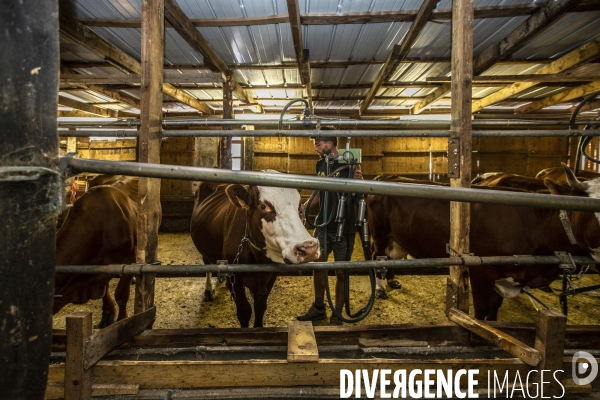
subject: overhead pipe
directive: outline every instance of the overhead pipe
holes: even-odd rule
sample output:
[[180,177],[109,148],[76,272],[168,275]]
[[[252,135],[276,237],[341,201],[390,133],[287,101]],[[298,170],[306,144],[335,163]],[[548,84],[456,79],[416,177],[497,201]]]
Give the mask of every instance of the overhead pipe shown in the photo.
[[[356,127],[363,126],[388,126],[420,129],[432,127],[439,128],[450,128],[450,121],[420,120],[403,119],[399,120],[366,120],[317,118],[305,121],[294,119],[282,120],[282,124],[286,126],[303,126],[316,127],[319,120],[321,125],[348,126]],[[176,126],[228,126],[253,125],[279,127],[280,120],[229,120],[204,118],[206,119],[180,120],[162,120],[163,127]],[[489,120],[472,120],[473,127],[504,127],[550,125],[562,125],[569,126],[570,120],[513,120],[509,119]],[[97,121],[86,123],[79,121],[59,121],[59,127],[84,127],[88,126],[121,127],[140,127],[140,120],[131,120],[119,121]],[[589,120],[577,120],[576,125],[587,125],[595,121]]]
[[[318,137],[319,132],[314,130],[287,130],[283,131],[273,130],[162,130],[162,138],[173,137],[252,137],[256,136],[269,137]],[[472,137],[560,137],[583,136],[600,136],[600,130],[523,130],[473,130]],[[450,137],[450,132],[446,130],[412,130],[408,131],[402,130],[336,130],[335,135],[341,137]],[[59,137],[89,137],[93,136],[106,137],[139,137],[137,130],[58,130]]]
[[380,181],[350,180],[303,175],[272,173],[253,171],[234,171],[221,169],[127,162],[104,161],[67,157],[63,157],[58,166],[64,170],[64,175],[73,176],[83,172],[91,172],[104,174],[138,176],[155,178],[218,182],[330,191],[334,192],[372,194],[425,198],[451,201],[470,202],[569,210],[600,212],[600,199],[584,197],[551,195],[546,194],[499,191],[420,184],[393,183]]
[[[56,273],[101,274],[118,276],[125,275],[157,274],[164,277],[171,276],[195,276],[210,273],[215,274],[249,272],[292,272],[313,270],[356,269],[386,268],[391,269],[443,267],[459,265],[470,266],[513,265],[557,265],[568,261],[559,256],[536,256],[530,255],[496,256],[483,257],[463,255],[459,257],[420,259],[412,259],[377,261],[373,260],[359,261],[315,262],[304,264],[215,264],[197,265],[168,265],[138,264],[84,265],[56,266]],[[570,256],[568,262],[572,259],[575,264],[599,264],[600,262],[588,256]]]

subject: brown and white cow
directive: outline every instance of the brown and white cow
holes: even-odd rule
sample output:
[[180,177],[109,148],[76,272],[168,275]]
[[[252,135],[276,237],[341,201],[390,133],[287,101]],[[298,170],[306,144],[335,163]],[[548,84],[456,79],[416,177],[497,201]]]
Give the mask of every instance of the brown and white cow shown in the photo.
[[[567,175],[563,167],[553,167],[541,170],[536,176],[536,178],[543,179],[549,179],[556,183],[560,184],[567,185],[568,183]],[[592,171],[580,170],[577,175],[577,178],[581,181],[585,181],[596,178],[600,177],[600,174]]]
[[[101,185],[92,187],[74,203],[63,224],[57,233],[57,246],[56,261],[57,265],[98,265],[134,263],[137,238],[137,198],[138,178],[119,176],[103,176]],[[106,275],[68,274],[57,274],[55,281],[55,295],[53,313],[57,312],[69,303],[82,304],[93,299],[103,298],[103,313],[100,328],[115,322],[116,306],[107,288],[111,277]],[[122,276],[115,291],[115,298],[119,307],[118,320],[127,317],[127,302],[129,298],[132,275]]]
[[[299,216],[300,195],[296,189],[256,186],[231,185],[202,182],[195,195],[195,203],[191,223],[191,236],[205,263],[216,264],[218,260],[226,260],[230,263],[234,263],[237,255],[239,264],[263,263],[298,264],[317,260],[320,254],[318,241],[307,232]],[[254,302],[254,327],[262,327],[268,297],[277,277],[277,273],[265,272],[235,273],[234,279],[227,279],[227,286],[234,296],[237,310],[237,316],[241,327],[248,327],[252,313],[252,308],[246,296],[245,286],[251,291]],[[248,238],[247,242],[241,243],[243,238]]]
[[[470,251],[479,256],[494,256],[527,254],[538,255],[553,255],[555,251],[565,251],[575,255],[589,254],[600,260],[600,225],[593,212],[568,211],[578,245],[571,244],[559,218],[559,210],[540,209],[527,207],[471,203]],[[417,258],[447,258],[446,245],[449,241],[449,201],[425,199],[398,196],[372,196],[368,197],[369,217],[376,222],[372,231],[374,248],[384,250],[391,238],[410,254]],[[476,319],[496,320],[503,298],[493,290],[497,280],[511,277],[522,287],[536,288],[548,285],[558,276],[560,269],[555,265],[534,265],[530,266],[491,266],[470,268],[470,277]],[[560,194],[599,197],[600,180],[594,180],[572,189],[547,180],[546,184],[553,194]],[[483,190],[499,190],[495,188],[479,187]],[[415,180],[406,180],[405,183],[416,184]],[[432,182],[419,182],[426,185]]]

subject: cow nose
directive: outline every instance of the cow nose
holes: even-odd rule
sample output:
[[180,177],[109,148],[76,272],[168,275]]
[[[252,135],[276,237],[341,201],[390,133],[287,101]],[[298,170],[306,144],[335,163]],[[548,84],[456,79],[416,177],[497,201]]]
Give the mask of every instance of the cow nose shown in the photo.
[[293,250],[296,257],[307,258],[313,258],[318,251],[319,247],[317,240],[311,240],[307,241],[295,245]]

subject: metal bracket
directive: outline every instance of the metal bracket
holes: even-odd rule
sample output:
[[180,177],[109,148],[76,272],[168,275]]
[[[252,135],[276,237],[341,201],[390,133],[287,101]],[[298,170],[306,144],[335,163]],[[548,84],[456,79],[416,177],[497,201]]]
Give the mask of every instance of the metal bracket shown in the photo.
[[456,138],[452,138],[448,140],[448,173],[449,177],[454,178],[458,178],[461,176],[460,171],[460,140]]
[[79,173],[73,169],[70,164],[70,159],[75,158],[77,154],[76,152],[72,152],[66,154],[60,158],[58,165],[59,171],[63,179],[66,179],[77,175]]
[[566,252],[560,251],[556,251],[555,254],[560,260],[559,267],[565,272],[571,274],[575,272],[577,268],[577,266],[573,259],[571,254]]
[[228,271],[228,260],[217,260],[218,269],[217,272],[217,277],[219,282],[221,282],[226,278],[232,275],[233,274]]
[[[381,268],[376,268],[377,272],[380,276],[383,281],[386,278],[387,268],[386,266],[382,266]],[[386,256],[378,256],[377,255],[376,260],[378,263],[384,263],[388,261],[388,257]]]
[[48,198],[49,211],[54,214],[60,214],[62,211],[65,203],[64,198],[64,193],[62,189],[62,180],[59,172],[49,168],[30,166],[9,166],[7,167],[0,167],[0,182],[14,182],[35,181],[46,175],[50,175],[49,183]]

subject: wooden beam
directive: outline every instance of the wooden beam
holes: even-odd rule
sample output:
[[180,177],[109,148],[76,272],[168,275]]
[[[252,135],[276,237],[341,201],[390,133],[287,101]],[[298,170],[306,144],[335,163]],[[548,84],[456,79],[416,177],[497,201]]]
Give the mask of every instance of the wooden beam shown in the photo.
[[[473,60],[473,73],[476,75],[482,73],[497,62],[513,54],[524,46],[531,40],[548,27],[577,3],[577,0],[558,0],[545,3],[529,18],[521,24],[499,43],[490,45],[480,54]],[[444,84],[412,108],[412,112],[415,114],[422,112],[425,108],[445,95],[450,89],[450,85]]]
[[[386,59],[376,59],[374,60],[314,60],[310,61],[310,68],[345,68],[349,66],[375,65],[385,63]],[[292,69],[297,69],[299,65],[295,62],[284,62],[279,64],[270,64],[266,65],[254,64],[245,64],[227,65],[228,68],[234,70],[269,70]],[[61,61],[61,67],[67,67],[73,69],[105,68],[114,66],[107,62],[81,62]],[[450,63],[450,57],[406,57],[401,63]],[[546,64],[555,60],[539,60],[510,59],[505,61],[500,61],[496,64],[516,65],[521,64],[525,65]],[[164,70],[208,70],[208,66],[202,65],[184,64],[186,65],[164,64]]]
[[557,0],[544,3],[532,16],[521,24],[499,43],[490,45],[474,60],[474,70],[476,74],[482,73],[489,68],[499,60],[504,59],[522,48],[539,34],[542,32],[577,4],[579,0]]
[[[556,74],[574,67],[596,57],[600,54],[600,38],[597,38],[570,52],[564,56],[536,71],[535,75],[550,74]],[[512,96],[537,84],[537,82],[518,82],[500,90],[484,98],[473,102],[473,113],[485,107],[493,104]]]
[[[472,92],[473,26],[473,0],[453,0],[452,41],[452,83],[450,137],[448,141],[448,173],[451,187],[470,187],[471,176],[472,142],[471,103]],[[450,237],[449,241],[450,257],[458,257],[469,252],[470,243],[469,239],[470,225],[470,202],[450,202]],[[458,265],[449,267],[450,276],[447,281],[446,304],[446,312],[453,308],[469,313],[469,275],[468,268]]]
[[376,77],[374,82],[361,105],[359,113],[362,114],[367,110],[384,81],[389,80],[389,78],[395,71],[400,62],[406,57],[422,31],[430,17],[437,4],[437,0],[424,0],[414,21],[411,25],[407,33],[404,37],[401,45],[395,45],[392,51],[389,55],[386,61]]
[[225,73],[228,69],[226,65],[210,45],[200,33],[181,9],[175,0],[164,0],[165,8],[165,19],[174,27],[177,32],[193,49],[197,51],[203,56],[205,65],[214,72],[218,72]]
[[[82,74],[61,74],[60,81],[60,85],[77,84],[90,84],[113,85],[120,85],[125,84],[132,85],[141,83],[141,74],[116,75],[102,75],[102,76]],[[201,76],[190,76],[189,74],[180,76],[170,77],[163,76],[163,82],[183,84],[184,83],[198,83],[196,84],[222,82],[223,78],[221,73],[216,73],[214,74],[204,74]]]
[[[191,47],[202,55],[204,59],[204,63],[210,70],[224,74],[229,73],[230,69],[219,56],[202,35],[187,16],[181,9],[175,0],[165,0],[165,17],[177,32]],[[235,82],[232,88],[236,94],[237,99],[245,103],[254,103],[256,102],[250,93],[245,91],[238,85]]]
[[144,331],[144,329],[152,324],[156,315],[156,308],[153,307],[143,312],[117,322],[109,326],[94,333],[87,339],[85,349],[85,356],[83,362],[84,369],[89,369],[108,353],[122,344],[133,339],[133,337]]
[[[219,168],[232,170],[232,138],[228,136],[222,136],[219,141]],[[223,119],[234,120],[232,96],[232,90],[231,85],[233,81],[233,75],[230,71],[227,75],[223,86]],[[224,126],[223,130],[231,130],[232,126]]]
[[[191,387],[214,387],[218,388],[233,387],[281,387],[292,386],[296,388],[304,386],[332,386],[336,388],[336,396],[339,396],[340,380],[340,370],[345,369],[353,371],[360,368],[367,371],[371,377],[374,369],[406,370],[407,376],[414,370],[439,369],[445,371],[449,369],[455,371],[466,367],[479,370],[479,374],[474,374],[474,378],[485,388],[488,371],[495,371],[498,376],[504,376],[508,372],[512,378],[518,370],[521,376],[525,376],[531,367],[516,359],[472,359],[412,360],[378,359],[322,359],[314,363],[290,363],[285,360],[205,361],[100,361],[93,369],[95,384],[101,384],[118,382],[128,384],[137,384],[142,389],[175,389]],[[60,365],[50,365],[49,382],[60,382],[63,378],[64,366]]]
[[538,373],[536,380],[539,385],[543,381],[548,383],[548,388],[543,390],[549,396],[557,397],[562,397],[562,389],[560,384],[565,374],[561,373],[564,354],[567,317],[561,313],[555,310],[539,310],[537,320],[537,329],[535,343],[535,348],[540,354],[542,358],[538,366],[540,371],[544,370],[551,371],[555,378],[548,381],[542,380],[542,375]]
[[569,90],[552,95],[541,100],[535,101],[529,104],[522,106],[515,110],[515,113],[527,113],[539,110],[557,104],[566,102],[586,96],[600,90],[600,80]]
[[[340,15],[336,14],[301,14],[300,19],[302,25],[324,25],[381,23],[398,22],[413,22],[419,10],[402,10],[404,11],[348,13]],[[189,19],[195,27],[221,27],[244,26],[255,26],[285,23],[289,22],[289,16],[285,14],[278,15],[242,18]],[[515,17],[530,15],[539,10],[540,4],[516,4],[515,5],[474,7],[474,19]],[[141,28],[141,21],[137,19],[96,19],[82,18],[78,20],[88,26],[120,28]],[[600,4],[595,0],[583,0],[573,8],[572,12],[600,11]],[[442,9],[434,11],[430,20],[451,20],[451,9]]]
[[[78,43],[90,49],[103,57],[107,60],[118,65],[123,69],[135,74],[140,74],[142,70],[141,64],[136,59],[109,43],[80,22],[62,12],[59,18],[61,32],[65,33]],[[212,115],[215,112],[205,104],[167,83],[163,84],[163,91],[175,98],[192,107],[206,114]],[[161,54],[161,63],[164,58]]]
[[82,85],[83,89],[98,93],[102,95],[106,96],[119,102],[124,103],[136,108],[140,109],[140,100],[128,95],[121,93],[116,89],[114,89],[109,86],[97,85],[91,84],[89,85]]
[[[598,80],[600,80],[600,75],[580,76],[573,75],[573,74],[566,73],[564,74],[546,74],[506,75],[474,76],[473,79],[474,82],[498,83],[525,82],[588,82]],[[451,77],[427,77],[426,82],[451,82]]]
[[319,354],[313,326],[311,321],[303,322],[299,321],[288,322],[288,337],[287,358],[288,362],[315,362],[319,361]]
[[[138,142],[138,161],[142,163],[160,164],[160,156],[162,124],[162,105],[164,85],[162,81],[163,76],[164,32],[164,5],[162,0],[142,0],[142,19],[141,46],[142,70],[140,128]],[[138,217],[136,255],[136,263],[153,263],[157,261],[158,232],[161,217],[160,212],[160,179],[140,177],[138,185]],[[154,303],[154,274],[145,274],[136,278],[136,284],[134,310],[135,314],[141,313],[151,308]]]
[[85,356],[85,349],[86,341],[92,333],[92,312],[77,312],[71,314],[66,317],[67,336],[66,357],[64,375],[64,396],[66,400],[85,400],[91,398],[92,373],[91,369],[84,369],[83,364]]
[[58,100],[58,104],[67,107],[82,111],[99,116],[112,118],[116,118],[118,114],[113,110],[104,109],[97,107],[93,105],[67,98],[63,96],[59,96]]
[[59,16],[60,31],[70,36],[77,42],[88,48],[107,59],[118,64],[132,73],[141,74],[141,66],[137,60],[121,50],[112,45],[95,33],[90,29],[64,12],[61,12]]
[[476,320],[465,313],[456,309],[452,309],[448,315],[450,320],[456,323],[464,328],[493,343],[530,366],[537,366],[542,359],[542,354],[537,350],[495,328],[488,325],[484,322]]
[[306,88],[309,106],[312,110],[312,90],[308,50],[304,49],[302,35],[302,24],[300,18],[300,12],[298,2],[297,0],[286,0],[288,9],[290,26],[299,73],[301,82]]
[[91,118],[98,118],[98,115],[78,110],[66,111],[58,110],[57,115],[57,117],[72,117]]

